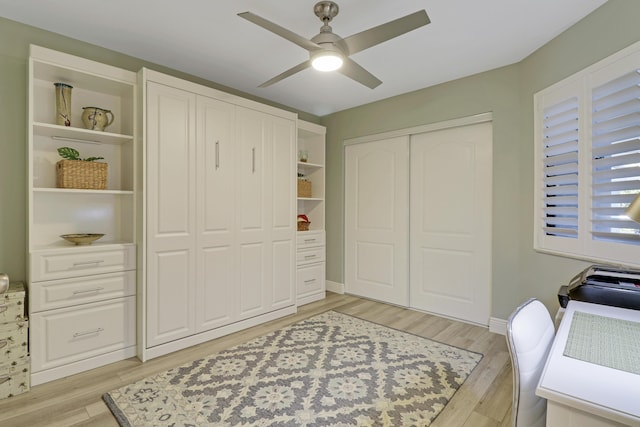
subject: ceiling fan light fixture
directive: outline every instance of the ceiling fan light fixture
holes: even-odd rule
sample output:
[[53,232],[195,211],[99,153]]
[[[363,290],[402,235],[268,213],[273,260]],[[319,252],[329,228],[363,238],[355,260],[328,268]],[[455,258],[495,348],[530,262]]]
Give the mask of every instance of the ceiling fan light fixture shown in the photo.
[[312,60],[312,64],[313,68],[319,71],[327,72],[334,71],[340,68],[343,64],[343,57],[339,53],[331,51],[325,51],[320,53],[313,56]]

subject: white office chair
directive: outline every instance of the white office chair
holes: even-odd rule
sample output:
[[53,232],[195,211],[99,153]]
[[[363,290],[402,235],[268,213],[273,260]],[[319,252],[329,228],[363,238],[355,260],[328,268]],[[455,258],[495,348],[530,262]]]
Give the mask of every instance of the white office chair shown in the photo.
[[536,396],[535,391],[552,344],[555,333],[554,324],[546,307],[538,300],[531,298],[518,307],[510,316],[507,325],[507,342],[512,362],[513,380],[513,396],[512,417],[513,427],[544,427],[546,423],[546,399]]

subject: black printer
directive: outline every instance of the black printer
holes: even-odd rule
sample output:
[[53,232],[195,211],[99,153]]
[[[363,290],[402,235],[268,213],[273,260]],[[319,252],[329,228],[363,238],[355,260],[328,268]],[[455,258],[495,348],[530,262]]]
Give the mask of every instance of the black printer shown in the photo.
[[625,269],[601,265],[592,265],[575,276],[568,285],[561,286],[558,295],[560,305],[565,309],[569,300],[574,300],[640,310],[640,270]]

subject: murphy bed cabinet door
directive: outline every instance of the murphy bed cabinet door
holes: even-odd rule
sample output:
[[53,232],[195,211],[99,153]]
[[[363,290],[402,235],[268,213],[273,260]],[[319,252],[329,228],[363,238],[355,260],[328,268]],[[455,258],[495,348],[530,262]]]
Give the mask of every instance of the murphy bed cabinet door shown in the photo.
[[295,243],[297,227],[296,214],[296,158],[296,129],[294,121],[278,117],[272,116],[270,122],[272,141],[270,145],[270,153],[272,168],[271,176],[270,209],[268,215],[271,232],[270,240],[271,284],[268,305],[270,309],[278,309],[290,306],[295,304],[296,271],[295,260]]
[[239,309],[235,291],[238,267],[235,260],[234,232],[235,226],[235,163],[236,159],[235,128],[235,105],[203,96],[197,97],[197,229],[197,272],[196,313],[197,331],[205,331],[237,321]]
[[238,147],[236,201],[237,234],[239,255],[239,280],[240,318],[244,319],[273,310],[293,305],[295,277],[294,259],[295,217],[294,176],[295,122],[251,109],[237,107],[237,142]]
[[266,309],[267,266],[265,262],[269,233],[265,214],[267,210],[266,205],[268,199],[267,188],[269,184],[267,166],[264,154],[267,142],[267,129],[264,113],[237,106],[236,115],[236,129],[238,153],[236,173],[236,200],[238,259],[239,275],[237,285],[240,301],[240,318],[245,318],[264,313]]
[[196,228],[195,178],[196,139],[196,98],[195,94],[153,82],[147,82],[147,169],[146,173],[147,239],[147,348],[194,334],[195,328],[195,311],[193,306],[195,298],[196,270],[195,238]]

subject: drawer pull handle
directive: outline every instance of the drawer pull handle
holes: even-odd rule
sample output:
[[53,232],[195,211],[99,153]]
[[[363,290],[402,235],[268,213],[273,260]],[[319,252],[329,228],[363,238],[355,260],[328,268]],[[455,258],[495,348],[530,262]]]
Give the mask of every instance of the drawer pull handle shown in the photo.
[[73,263],[73,267],[80,267],[97,265],[104,262],[104,260],[94,260],[96,261],[79,262]]
[[97,288],[85,290],[77,290],[73,291],[73,295],[88,293],[96,293],[101,291],[105,289],[102,287],[97,287]]
[[316,279],[307,279],[309,280],[305,280],[304,283],[307,284],[312,283],[316,281]]
[[304,242],[307,243],[311,243],[316,242],[317,239],[313,238],[311,239],[305,239]]
[[88,335],[96,334],[101,332],[105,330],[102,328],[96,328],[98,329],[82,332],[77,332],[73,334],[74,339],[75,338]]
[[73,263],[73,267],[75,268],[78,267],[82,268],[83,267],[96,266],[99,264],[104,262],[104,260],[98,260],[94,261],[80,262]]
[[305,257],[303,258],[307,259],[311,259],[316,257],[318,255],[313,254],[311,255],[305,255]]
[[8,375],[2,375],[4,376],[0,376],[0,384],[2,384],[10,380],[12,378]]
[[4,340],[0,340],[0,349],[6,347],[8,344],[8,339],[2,339]]
[[0,313],[2,313],[8,310],[8,304],[4,304],[0,305]]

